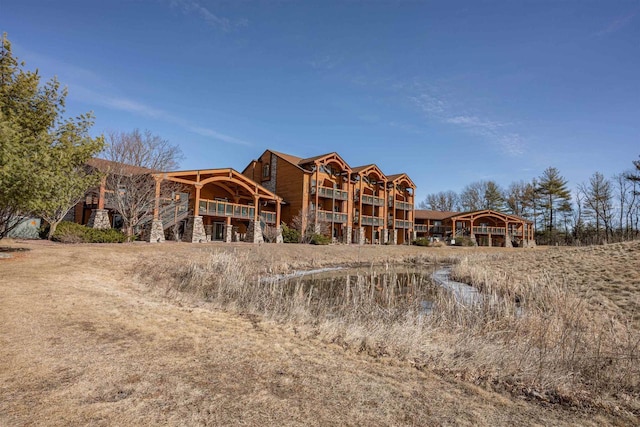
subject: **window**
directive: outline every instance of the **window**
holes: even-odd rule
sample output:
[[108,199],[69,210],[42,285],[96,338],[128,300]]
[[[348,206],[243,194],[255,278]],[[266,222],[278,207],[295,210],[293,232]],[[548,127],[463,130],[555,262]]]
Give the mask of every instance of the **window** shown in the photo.
[[263,179],[267,179],[270,178],[270,164],[264,164],[262,168],[262,177]]

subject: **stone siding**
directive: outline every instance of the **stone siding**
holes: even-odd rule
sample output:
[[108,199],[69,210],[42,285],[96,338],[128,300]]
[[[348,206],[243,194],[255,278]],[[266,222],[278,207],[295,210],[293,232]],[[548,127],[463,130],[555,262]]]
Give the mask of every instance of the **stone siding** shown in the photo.
[[203,223],[202,216],[189,216],[188,218],[183,237],[183,241],[186,242],[197,243],[206,242],[207,238]]
[[149,243],[161,243],[165,241],[165,237],[163,225],[161,220],[153,220],[151,226],[151,230],[149,234]]
[[108,213],[108,210],[104,209],[93,209],[90,217],[87,224],[88,228],[101,229],[110,229],[111,227],[110,221]]

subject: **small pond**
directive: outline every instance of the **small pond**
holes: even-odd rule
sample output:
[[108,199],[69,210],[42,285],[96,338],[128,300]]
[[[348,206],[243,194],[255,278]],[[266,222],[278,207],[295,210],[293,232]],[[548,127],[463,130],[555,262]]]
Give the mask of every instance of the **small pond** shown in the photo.
[[303,272],[278,278],[270,283],[276,283],[283,288],[283,293],[298,299],[306,298],[308,306],[321,306],[326,311],[340,311],[340,307],[358,307],[363,310],[372,309],[402,309],[415,308],[429,311],[439,292],[444,292],[432,279],[435,268],[427,266],[419,268],[399,265],[373,265],[368,267],[323,269],[312,272]]

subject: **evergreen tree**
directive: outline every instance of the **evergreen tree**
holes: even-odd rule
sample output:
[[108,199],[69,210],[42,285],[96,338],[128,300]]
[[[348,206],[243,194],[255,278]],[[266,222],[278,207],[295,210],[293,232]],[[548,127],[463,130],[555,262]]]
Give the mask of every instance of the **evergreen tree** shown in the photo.
[[59,210],[69,203],[68,196],[70,187],[75,192],[85,193],[90,183],[78,179],[79,167],[102,148],[102,138],[91,139],[87,133],[93,122],[90,114],[73,119],[62,120],[67,89],[62,89],[55,78],[41,86],[39,72],[23,71],[24,64],[13,56],[10,43],[4,33],[0,49],[0,240],[16,225],[20,217],[29,214],[47,214],[55,210]]
[[561,176],[559,170],[553,167],[548,167],[539,179],[539,185],[537,189],[541,202],[541,207],[547,212],[545,216],[547,220],[546,229],[548,234],[547,237],[549,241],[555,241],[554,231],[555,229],[555,220],[554,213],[563,202],[570,202],[571,196],[567,186],[568,182]]

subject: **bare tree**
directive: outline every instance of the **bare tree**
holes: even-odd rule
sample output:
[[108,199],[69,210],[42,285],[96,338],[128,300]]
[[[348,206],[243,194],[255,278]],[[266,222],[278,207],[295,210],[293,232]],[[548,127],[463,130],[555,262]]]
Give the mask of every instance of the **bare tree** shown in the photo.
[[[605,178],[601,173],[597,172],[590,177],[589,185],[581,184],[577,187],[584,197],[584,203],[585,213],[591,216],[595,222],[595,239],[597,243],[608,242],[611,234],[611,230],[613,195],[610,181]],[[602,229],[604,226],[604,236],[602,236]]]
[[300,210],[296,216],[292,220],[292,227],[300,233],[300,243],[310,243],[315,235],[319,234],[331,237],[330,223],[319,220],[317,224],[315,222],[315,210],[305,208]]
[[[179,147],[172,145],[167,141],[146,130],[143,134],[137,129],[131,132],[110,132],[107,137],[108,146],[104,152],[104,157],[111,161],[108,167],[106,182],[109,200],[116,211],[122,216],[126,234],[130,238],[139,231],[139,227],[150,220],[153,214],[156,194],[156,182],[152,175],[154,172],[174,170],[178,167],[178,160],[182,157]],[[174,193],[180,189],[174,183],[164,181],[161,186],[160,199],[165,200],[171,200]]]
[[477,181],[466,186],[463,190],[460,196],[460,203],[463,210],[468,211],[473,211],[485,209],[489,209],[499,211],[503,210],[505,205],[503,193],[498,184],[493,181]]
[[449,191],[434,193],[427,195],[426,199],[419,204],[419,208],[424,209],[428,209],[438,211],[454,211],[459,209],[459,198],[458,194],[453,191],[449,190]]

